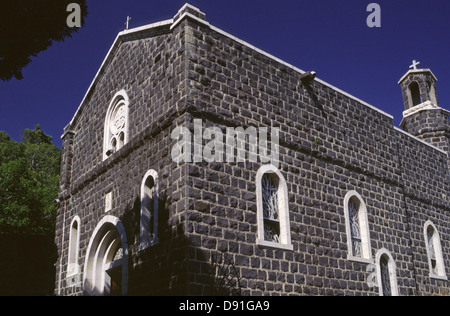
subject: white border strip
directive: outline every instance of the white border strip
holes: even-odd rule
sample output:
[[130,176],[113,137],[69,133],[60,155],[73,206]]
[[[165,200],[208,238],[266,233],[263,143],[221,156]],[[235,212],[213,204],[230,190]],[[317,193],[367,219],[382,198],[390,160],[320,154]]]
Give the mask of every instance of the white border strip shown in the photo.
[[447,155],[447,152],[419,138],[399,128],[395,126],[394,125],[394,129],[422,143],[429,146],[430,147],[446,155]]

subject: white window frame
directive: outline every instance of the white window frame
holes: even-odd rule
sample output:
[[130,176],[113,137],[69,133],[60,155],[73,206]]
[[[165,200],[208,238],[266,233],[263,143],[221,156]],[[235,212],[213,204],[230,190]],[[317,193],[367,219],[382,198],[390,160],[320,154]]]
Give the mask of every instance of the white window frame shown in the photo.
[[[258,228],[257,245],[265,246],[287,250],[293,250],[293,246],[291,242],[289,211],[288,193],[286,180],[277,168],[272,165],[263,165],[258,171],[256,177],[257,214],[257,224]],[[280,243],[265,240],[264,235],[264,222],[263,209],[262,186],[262,178],[266,173],[275,174],[279,181],[278,186],[279,219],[280,221]]]
[[[75,216],[72,220],[70,225],[69,236],[68,258],[67,271],[67,277],[70,277],[76,275],[80,272],[79,262],[79,254],[80,248],[79,250],[80,237],[81,221],[79,217]],[[77,224],[77,228],[75,232],[74,228],[75,223]]]
[[[448,280],[446,273],[445,264],[444,265],[443,255],[440,237],[437,227],[429,219],[424,226],[424,237],[426,248],[427,255],[430,274],[428,275],[432,278],[443,280]],[[433,233],[432,240],[434,248],[436,259],[436,264],[437,274],[433,272],[432,264],[431,259],[431,250],[429,246],[428,233],[429,226],[433,229]]]
[[116,151],[120,150],[129,140],[129,99],[127,94],[125,90],[121,90],[117,92],[110,103],[106,114],[104,128],[103,158],[103,161],[113,154],[108,155],[108,152],[111,148],[111,143],[116,135],[112,135],[111,129],[113,126],[114,115],[116,111],[119,107],[124,106],[124,126],[120,129],[120,133],[124,133],[123,143],[118,143]]
[[[158,174],[155,170],[151,169],[145,175],[141,183],[140,194],[140,242],[139,251],[155,245],[159,243],[158,232],[158,196],[159,198],[158,189]],[[154,185],[153,194],[153,224],[154,222],[153,231],[153,236],[150,236],[150,216],[149,211],[145,208],[144,201],[146,195],[145,190],[146,186],[146,182],[149,177],[153,178]]]
[[[374,263],[371,246],[369,225],[367,213],[367,207],[364,200],[359,193],[353,190],[347,193],[344,199],[344,213],[346,226],[347,242],[348,250],[347,259],[349,260],[372,264]],[[358,213],[359,223],[361,235],[361,257],[357,256],[353,253],[352,236],[351,224],[351,220],[349,212],[349,203],[352,198],[358,199],[359,203],[359,208]]]
[[383,293],[382,279],[381,270],[381,259],[384,255],[388,257],[389,278],[391,290],[391,296],[399,296],[397,280],[396,268],[396,264],[390,252],[387,249],[383,248],[377,252],[376,257],[376,265],[377,279],[379,291],[379,296],[384,296]]

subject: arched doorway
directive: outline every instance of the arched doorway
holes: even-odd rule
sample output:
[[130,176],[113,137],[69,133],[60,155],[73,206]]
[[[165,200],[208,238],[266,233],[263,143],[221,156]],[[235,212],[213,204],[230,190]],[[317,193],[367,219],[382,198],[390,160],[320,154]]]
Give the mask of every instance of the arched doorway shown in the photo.
[[99,223],[94,231],[88,246],[84,270],[83,287],[83,295],[126,295],[128,288],[128,247],[124,226],[118,218],[111,216],[105,216]]

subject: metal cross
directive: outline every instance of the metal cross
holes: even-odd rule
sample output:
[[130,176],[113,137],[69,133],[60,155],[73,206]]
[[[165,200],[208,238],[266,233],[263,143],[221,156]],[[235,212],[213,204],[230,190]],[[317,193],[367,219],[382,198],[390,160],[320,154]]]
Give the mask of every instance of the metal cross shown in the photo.
[[131,19],[131,17],[129,16],[127,16],[127,20],[125,24],[126,26],[126,30],[128,30],[129,26],[129,22]]
[[417,66],[421,63],[416,61],[417,60],[413,60],[413,63],[409,68],[416,70],[417,70]]

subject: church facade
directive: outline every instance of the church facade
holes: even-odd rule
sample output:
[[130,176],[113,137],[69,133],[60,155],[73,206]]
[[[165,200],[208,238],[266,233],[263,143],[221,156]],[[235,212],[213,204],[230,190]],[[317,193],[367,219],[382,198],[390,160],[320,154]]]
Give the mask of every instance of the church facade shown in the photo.
[[392,116],[317,78],[315,73],[298,69],[211,25],[200,10],[187,4],[172,19],[120,32],[73,118],[64,130],[60,190],[55,241],[59,256],[56,266],[56,292],[61,295],[444,295],[450,295],[448,276],[450,265],[450,158],[450,113],[439,105],[435,83],[436,78],[430,69],[419,69],[416,62],[399,82],[405,108],[401,129],[394,126]]

